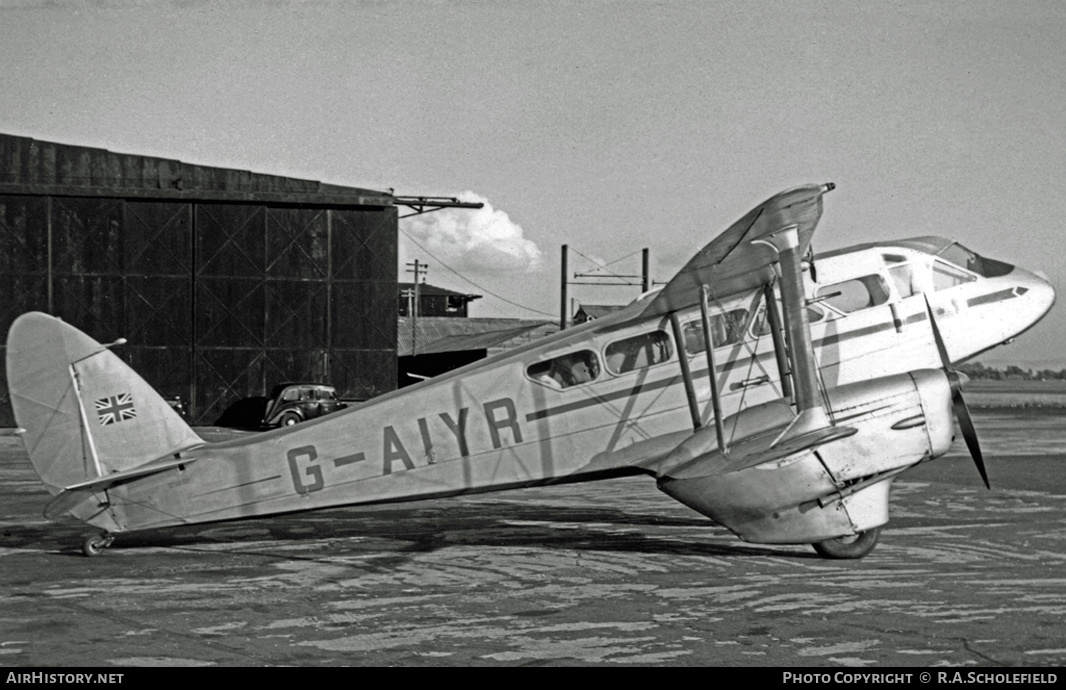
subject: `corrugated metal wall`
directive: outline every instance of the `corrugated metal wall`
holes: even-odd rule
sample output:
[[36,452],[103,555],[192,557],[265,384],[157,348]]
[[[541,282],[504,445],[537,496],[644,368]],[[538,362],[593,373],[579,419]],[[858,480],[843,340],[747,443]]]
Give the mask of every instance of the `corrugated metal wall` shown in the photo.
[[[67,147],[0,135],[0,155],[8,156],[0,174],[0,287],[8,298],[0,301],[0,328],[4,334],[17,315],[34,309],[55,314],[104,342],[125,336],[130,344],[115,350],[165,396],[181,396],[196,423],[211,423],[240,398],[265,394],[276,383],[292,380],[331,381],[344,397],[364,399],[396,388],[397,216],[395,206],[350,204],[355,195],[374,195],[364,190],[329,187],[326,195],[306,191],[328,187],[319,183],[202,168],[181,163]],[[228,200],[201,189],[170,190],[166,199],[151,198],[143,190],[160,179],[159,170],[185,167],[193,180],[208,181],[215,190],[233,184],[244,190]],[[13,425],[5,374],[0,396],[0,425]],[[143,184],[138,188],[106,187],[104,174],[92,175],[95,168],[117,175],[127,184]],[[256,195],[256,178],[270,193]],[[299,203],[285,203],[284,198],[299,198]]]

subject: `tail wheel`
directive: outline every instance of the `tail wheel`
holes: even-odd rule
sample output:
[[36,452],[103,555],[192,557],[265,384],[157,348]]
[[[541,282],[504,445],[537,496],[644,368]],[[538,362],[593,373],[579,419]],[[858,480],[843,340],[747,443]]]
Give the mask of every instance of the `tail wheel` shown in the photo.
[[864,557],[873,550],[877,543],[881,527],[876,527],[856,534],[832,539],[812,544],[816,552],[824,558],[839,559],[856,559]]
[[114,537],[108,534],[104,533],[105,534],[93,535],[85,539],[82,545],[82,551],[85,556],[90,557],[97,556],[114,541]]

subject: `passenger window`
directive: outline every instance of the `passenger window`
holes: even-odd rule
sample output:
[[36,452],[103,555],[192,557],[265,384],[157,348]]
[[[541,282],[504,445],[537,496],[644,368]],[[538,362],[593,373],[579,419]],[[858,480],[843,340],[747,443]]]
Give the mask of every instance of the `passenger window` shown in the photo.
[[901,298],[906,298],[922,292],[915,279],[914,271],[906,256],[894,254],[883,254],[882,257],[888,267],[889,274]]
[[284,391],[282,398],[283,401],[290,402],[297,401],[299,398],[299,389],[291,388]]
[[669,360],[672,355],[672,351],[668,335],[663,331],[655,331],[609,344],[606,350],[608,370],[615,374],[619,374],[660,363]]
[[[765,307],[761,307],[753,320],[751,329],[752,335],[760,337],[770,335],[771,331],[770,323]],[[826,313],[816,306],[811,305],[807,307],[808,320],[811,324],[819,322],[825,318]]]
[[[723,313],[709,315],[713,347],[720,347],[736,343],[741,339],[743,326],[747,319],[748,313],[746,309],[738,309]],[[705,351],[702,320],[688,322],[683,325],[683,335],[685,351],[691,356]]]
[[314,389],[304,389],[300,390],[300,401],[309,401],[314,399]]
[[818,289],[816,295],[826,304],[844,313],[849,313],[886,303],[889,298],[889,291],[883,278],[878,273],[864,277],[822,287]]
[[910,264],[902,264],[889,267],[889,273],[901,298],[906,298],[921,292],[916,283],[913,268]]
[[527,377],[553,388],[567,388],[595,380],[599,376],[600,370],[597,356],[591,351],[586,350],[569,354],[533,364],[527,368]]
[[934,261],[932,266],[933,284],[933,288],[938,291],[950,288],[968,282],[974,281],[975,277],[954,267],[939,261]]

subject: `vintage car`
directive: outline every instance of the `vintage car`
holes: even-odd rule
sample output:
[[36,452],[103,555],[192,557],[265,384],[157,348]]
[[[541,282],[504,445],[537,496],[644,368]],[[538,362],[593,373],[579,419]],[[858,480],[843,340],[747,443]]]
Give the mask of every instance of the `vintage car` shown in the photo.
[[165,402],[181,417],[185,420],[186,414],[185,407],[182,398],[179,396],[170,397],[164,398]]
[[332,386],[310,383],[286,383],[274,387],[269,398],[262,423],[267,426],[291,426],[304,421],[322,416],[345,408],[346,404],[339,400],[336,391]]

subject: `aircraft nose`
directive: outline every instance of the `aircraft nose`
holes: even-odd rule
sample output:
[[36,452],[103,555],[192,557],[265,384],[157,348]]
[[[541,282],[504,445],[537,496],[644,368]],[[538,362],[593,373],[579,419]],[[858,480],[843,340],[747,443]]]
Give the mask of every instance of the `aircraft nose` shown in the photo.
[[1056,301],[1056,292],[1054,287],[1043,274],[1030,272],[1024,269],[1016,268],[1012,273],[1010,277],[1015,279],[1016,291],[1032,309],[1033,317],[1032,323],[1036,323],[1047,314]]

